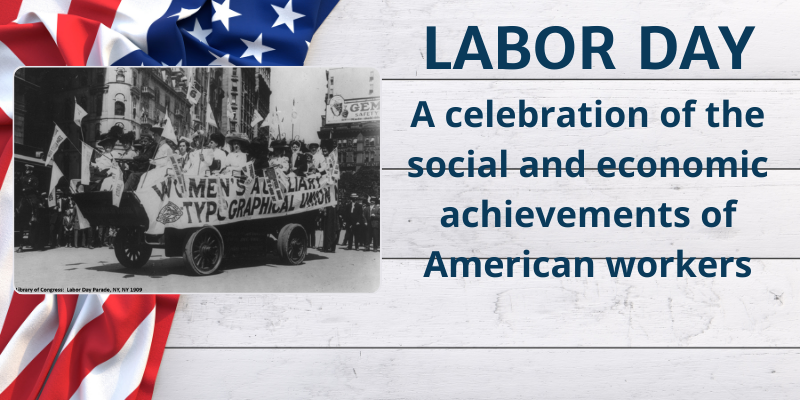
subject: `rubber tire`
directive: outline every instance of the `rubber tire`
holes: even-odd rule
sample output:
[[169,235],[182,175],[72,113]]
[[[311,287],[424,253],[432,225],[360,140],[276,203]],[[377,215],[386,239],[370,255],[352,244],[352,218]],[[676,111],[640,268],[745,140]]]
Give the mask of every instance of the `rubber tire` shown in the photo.
[[[302,263],[307,253],[307,235],[305,230],[302,225],[292,223],[284,226],[280,231],[277,242],[277,249],[278,255],[284,263],[291,265],[298,265]],[[296,245],[301,245],[301,250],[298,256]]]
[[143,267],[149,260],[152,253],[152,247],[143,242],[134,245],[130,245],[131,239],[136,239],[136,234],[121,228],[114,239],[114,250],[116,258],[125,268],[136,269]]
[[[224,244],[223,239],[219,231],[215,227],[207,226],[199,229],[192,233],[186,243],[183,254],[184,263],[191,272],[199,276],[203,276],[212,274],[217,271],[222,261],[224,254]],[[195,250],[200,251],[205,251],[200,249],[194,249],[195,245],[204,246],[202,245],[211,246],[206,250],[213,251],[215,246],[217,247],[214,257],[209,261],[214,267],[208,268],[198,264],[193,254],[195,254]]]

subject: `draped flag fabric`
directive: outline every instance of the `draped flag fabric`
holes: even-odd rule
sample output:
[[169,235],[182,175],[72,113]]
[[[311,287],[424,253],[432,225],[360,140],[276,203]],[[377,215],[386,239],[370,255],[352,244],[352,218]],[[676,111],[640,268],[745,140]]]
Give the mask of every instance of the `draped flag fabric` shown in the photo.
[[[0,0],[0,177],[14,176],[9,167],[12,158],[13,74],[18,66],[234,66],[302,65],[314,34],[339,0],[267,0],[263,1],[197,0]],[[130,399],[145,400],[151,398],[156,375],[179,296],[145,295],[85,295],[17,294],[10,290],[13,265],[13,189],[6,183],[0,190],[0,338],[0,399]],[[74,118],[79,127],[86,111],[75,102]],[[213,117],[206,120],[216,127]]]
[[[66,295],[9,293],[10,300],[0,313],[0,400],[10,399],[19,400],[36,399],[41,391],[40,399],[150,399],[178,300],[178,295]],[[4,291],[13,292],[8,286]]]

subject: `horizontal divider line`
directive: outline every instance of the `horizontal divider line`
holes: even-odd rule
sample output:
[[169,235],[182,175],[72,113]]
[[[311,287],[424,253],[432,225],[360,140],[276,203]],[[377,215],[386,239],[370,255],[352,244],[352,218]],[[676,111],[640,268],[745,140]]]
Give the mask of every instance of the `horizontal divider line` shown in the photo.
[[650,346],[632,347],[610,346],[545,346],[541,347],[531,346],[501,346],[497,347],[485,346],[468,347],[462,346],[441,346],[419,347],[377,346],[306,347],[272,347],[256,346],[252,347],[244,346],[206,347],[176,346],[166,346],[165,349],[218,350],[333,350],[800,350],[800,347],[792,346],[773,347],[757,346],[750,347],[746,346],[739,347],[727,346],[700,346],[696,347],[668,346]]
[[[800,170],[800,167],[776,167],[772,168],[759,168],[759,171],[778,170]],[[407,170],[412,171],[415,169],[408,167],[382,167],[381,170]],[[506,170],[521,170],[521,167],[507,167]],[[470,168],[454,168],[454,170],[463,171],[468,171]],[[597,168],[583,168],[587,171],[595,171],[600,170]],[[617,172],[617,168],[608,168],[608,172]],[[548,170],[553,171],[559,170],[556,168],[548,168]],[[654,171],[661,171],[661,167],[656,167]],[[493,169],[497,171],[501,170],[500,166]],[[719,168],[712,168],[713,171],[719,171]],[[545,169],[540,167],[536,170],[542,171]],[[725,168],[725,171],[731,171],[731,168]],[[481,166],[477,166],[473,169],[478,170]],[[635,168],[629,170],[635,172]],[[672,170],[672,168],[668,168],[668,170]],[[683,171],[682,167],[679,171]],[[707,167],[704,171],[708,171]]]
[[[800,260],[800,257],[748,257],[752,260]],[[381,260],[429,260],[429,257],[382,257]],[[699,257],[691,255],[684,255],[684,259],[693,258],[702,258],[709,257],[715,259],[730,258],[732,257],[713,257],[711,256]],[[520,257],[527,257],[531,259],[539,258],[538,256],[528,255],[529,256],[518,255],[511,258]],[[646,256],[643,257],[637,256],[634,258],[648,258],[659,259],[662,257],[668,257],[669,256],[661,256],[656,257]],[[613,259],[620,258],[631,258],[631,256],[608,256]],[[603,260],[607,257],[587,257],[596,260]],[[573,258],[577,257],[588,258],[585,256],[569,256],[563,258]],[[475,257],[483,260],[495,257]],[[454,256],[440,256],[445,260]],[[497,258],[508,258],[508,256],[497,256]],[[555,258],[552,256],[541,256],[544,257]],[[465,256],[457,256],[459,257],[472,258]]]
[[795,81],[800,80],[800,78],[382,78],[383,81]]

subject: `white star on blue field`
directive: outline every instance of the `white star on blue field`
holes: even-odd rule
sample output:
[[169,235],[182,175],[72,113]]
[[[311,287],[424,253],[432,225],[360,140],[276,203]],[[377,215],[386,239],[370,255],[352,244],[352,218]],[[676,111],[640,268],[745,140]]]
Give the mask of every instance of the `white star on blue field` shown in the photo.
[[174,0],[163,16],[153,23],[148,33],[148,55],[163,65],[220,65],[225,66],[302,65],[308,50],[308,45],[318,27],[339,0]]

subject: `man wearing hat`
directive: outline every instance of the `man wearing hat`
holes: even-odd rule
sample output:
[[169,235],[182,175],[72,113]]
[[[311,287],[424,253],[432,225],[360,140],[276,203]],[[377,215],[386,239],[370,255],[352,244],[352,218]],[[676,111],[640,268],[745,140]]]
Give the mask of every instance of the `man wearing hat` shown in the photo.
[[344,214],[344,216],[346,227],[345,240],[344,244],[347,244],[347,249],[351,251],[353,243],[355,241],[355,249],[358,250],[362,239],[362,232],[366,224],[363,207],[361,203],[361,198],[356,193],[352,193],[350,197],[351,201],[346,207]]
[[22,195],[15,211],[15,218],[24,225],[30,227],[29,234],[27,242],[23,244],[18,248],[17,252],[21,252],[23,248],[26,244],[32,246],[31,235],[35,221],[35,209],[40,206],[40,200],[37,194],[39,185],[38,178],[33,174],[34,170],[34,166],[26,163],[24,175],[19,180],[19,184],[21,188]]
[[299,151],[302,145],[298,140],[293,140],[290,145],[292,153],[289,160],[290,173],[294,173],[296,176],[303,177],[305,176],[308,168],[308,163],[304,154]]
[[323,216],[322,222],[323,224],[323,237],[322,252],[328,252],[335,253],[340,227],[339,224],[339,216],[336,207],[332,206],[327,206],[322,210]]
[[375,251],[379,251],[380,245],[380,203],[378,198],[372,197],[370,200],[371,205],[370,208],[370,214],[367,228],[371,234],[370,236],[372,240],[373,250]]

